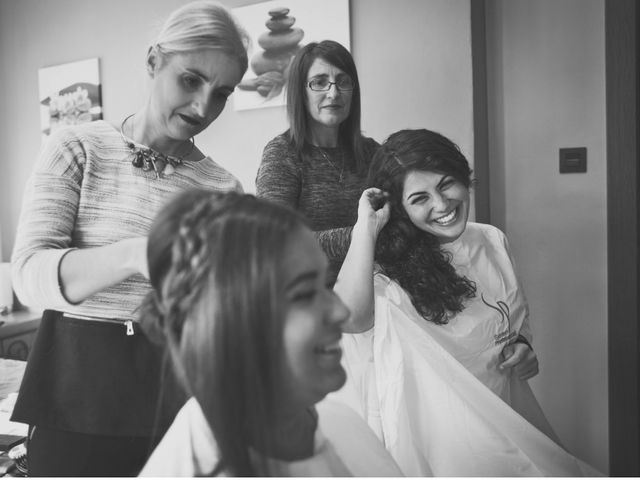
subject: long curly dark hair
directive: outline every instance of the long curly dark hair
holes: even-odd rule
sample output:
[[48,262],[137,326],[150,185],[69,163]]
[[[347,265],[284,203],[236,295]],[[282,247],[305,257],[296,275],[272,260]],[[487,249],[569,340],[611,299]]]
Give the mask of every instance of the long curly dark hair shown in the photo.
[[399,284],[408,294],[416,310],[427,320],[437,324],[446,324],[451,316],[462,311],[466,299],[474,297],[476,292],[475,283],[456,272],[449,253],[441,249],[438,239],[433,235],[417,228],[409,218],[402,204],[402,197],[405,179],[410,172],[417,171],[435,172],[452,176],[468,188],[472,186],[471,171],[468,162],[457,146],[441,134],[426,129],[398,131],[389,137],[373,157],[367,184],[372,187],[376,187],[388,193],[391,210],[390,220],[380,233],[376,246],[375,258],[384,273]]

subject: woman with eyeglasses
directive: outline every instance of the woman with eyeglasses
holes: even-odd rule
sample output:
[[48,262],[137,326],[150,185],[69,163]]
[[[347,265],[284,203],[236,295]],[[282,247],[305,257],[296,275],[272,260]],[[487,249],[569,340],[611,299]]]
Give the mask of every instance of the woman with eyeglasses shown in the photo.
[[370,161],[378,145],[375,140],[363,136],[360,130],[361,107],[359,82],[354,60],[347,49],[336,41],[326,40],[308,44],[297,53],[289,68],[287,90],[287,110],[289,129],[266,144],[256,180],[257,196],[290,206],[304,214],[330,261],[329,281],[334,282],[349,244],[352,227],[356,222],[358,200],[362,192]]

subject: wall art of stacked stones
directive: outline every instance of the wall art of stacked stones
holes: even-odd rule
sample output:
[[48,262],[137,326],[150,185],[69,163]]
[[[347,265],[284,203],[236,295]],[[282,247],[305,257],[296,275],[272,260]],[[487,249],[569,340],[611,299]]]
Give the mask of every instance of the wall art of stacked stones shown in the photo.
[[241,90],[255,91],[268,100],[280,94],[287,80],[289,67],[293,57],[301,47],[300,43],[304,36],[304,31],[300,28],[294,26],[296,18],[288,15],[291,9],[282,7],[273,9],[268,12],[269,18],[265,23],[268,30],[260,35],[257,40],[259,45],[263,50],[253,55],[250,61],[251,70],[256,74],[255,78],[245,79],[238,86]]

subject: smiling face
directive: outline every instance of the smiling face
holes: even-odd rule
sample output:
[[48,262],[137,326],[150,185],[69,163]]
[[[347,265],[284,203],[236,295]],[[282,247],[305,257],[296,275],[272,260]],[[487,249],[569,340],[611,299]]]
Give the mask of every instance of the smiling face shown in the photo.
[[402,204],[412,223],[419,229],[434,235],[439,239],[440,243],[447,243],[455,240],[464,232],[468,218],[470,199],[469,189],[452,176],[435,172],[414,170],[408,173],[405,179],[402,196]]
[[220,114],[224,108],[228,97],[242,78],[242,71],[238,60],[219,50],[205,49],[183,54],[176,54],[161,58],[152,48],[148,57],[148,68],[153,81],[151,94],[150,107],[157,121],[156,129],[169,138],[181,141],[191,138],[207,128]]
[[328,91],[314,91],[307,84],[314,79],[328,80],[330,82],[337,82],[345,77],[350,78],[346,73],[321,58],[316,58],[309,69],[306,81],[306,104],[307,110],[311,118],[311,130],[333,129],[337,130],[340,124],[349,116],[353,90],[348,90],[342,91],[335,85],[331,85]]
[[283,330],[283,340],[286,383],[286,390],[282,398],[291,398],[293,404],[306,407],[315,404],[331,392],[340,388],[346,380],[346,374],[340,363],[342,352],[339,344],[342,333],[342,327],[349,315],[348,309],[327,285],[327,259],[310,230],[305,229],[298,232],[291,238],[283,266],[285,282],[285,316]]

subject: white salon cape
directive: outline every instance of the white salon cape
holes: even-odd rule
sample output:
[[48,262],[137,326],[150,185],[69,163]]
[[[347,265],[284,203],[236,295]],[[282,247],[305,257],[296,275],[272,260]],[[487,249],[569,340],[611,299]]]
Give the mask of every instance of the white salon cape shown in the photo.
[[[312,457],[298,461],[289,462],[267,458],[271,475],[281,477],[339,477],[356,476],[397,477],[402,475],[397,465],[378,439],[358,414],[343,404],[325,400],[316,405],[319,421],[314,441],[314,453]],[[146,477],[185,477],[206,476],[214,470],[219,459],[216,441],[199,404],[195,398],[190,398],[179,412],[170,428],[154,451],[139,476]]]
[[413,306],[407,294],[397,283],[380,273],[374,274],[375,326],[367,332],[343,336],[344,364],[348,374],[348,383],[332,397],[349,404],[365,418],[407,476],[579,476],[600,474],[561,447],[527,383],[497,369],[504,346],[520,334],[531,341],[527,303],[515,273],[507,241],[503,233],[490,225],[469,223],[462,236],[447,246],[457,271],[476,283],[476,297],[466,302],[464,311],[444,325],[437,325],[422,318]]

